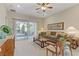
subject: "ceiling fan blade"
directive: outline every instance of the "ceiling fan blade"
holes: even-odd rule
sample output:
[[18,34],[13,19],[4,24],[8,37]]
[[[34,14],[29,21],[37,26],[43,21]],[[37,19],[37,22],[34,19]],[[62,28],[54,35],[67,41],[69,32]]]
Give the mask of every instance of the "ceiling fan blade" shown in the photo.
[[50,3],[42,3],[42,6],[45,6],[49,4]]
[[50,3],[45,3],[47,5]]
[[37,5],[42,5],[42,3],[37,3]]
[[54,7],[48,7],[46,8],[52,9]]
[[46,5],[44,4],[46,3],[42,3],[42,6]]
[[39,10],[41,8],[38,8],[34,10]]
[[37,5],[41,6],[45,6],[45,3],[37,3]]

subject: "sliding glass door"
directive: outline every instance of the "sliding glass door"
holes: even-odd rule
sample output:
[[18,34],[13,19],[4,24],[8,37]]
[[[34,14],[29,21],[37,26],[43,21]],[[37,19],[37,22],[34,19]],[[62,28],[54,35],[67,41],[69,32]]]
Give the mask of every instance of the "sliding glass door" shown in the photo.
[[28,22],[16,21],[16,31],[15,29],[16,33],[16,40],[25,39],[31,39],[35,36],[33,35],[36,35],[37,30],[36,32],[37,27],[36,29],[36,23],[34,22]]

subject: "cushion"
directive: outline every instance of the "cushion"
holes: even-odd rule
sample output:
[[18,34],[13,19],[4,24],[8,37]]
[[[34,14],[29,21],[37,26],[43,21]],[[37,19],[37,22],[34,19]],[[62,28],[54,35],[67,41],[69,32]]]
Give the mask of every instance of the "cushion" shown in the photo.
[[50,49],[50,50],[55,52],[56,50],[54,46],[50,45],[46,47],[49,49]]
[[50,36],[51,35],[55,36],[56,34],[56,32],[50,32]]
[[[56,52],[56,46],[55,46],[50,45],[46,47],[52,51]],[[60,48],[58,46],[57,51],[58,54],[60,52]]]
[[38,40],[43,41],[47,41],[47,39],[45,38],[41,38]]

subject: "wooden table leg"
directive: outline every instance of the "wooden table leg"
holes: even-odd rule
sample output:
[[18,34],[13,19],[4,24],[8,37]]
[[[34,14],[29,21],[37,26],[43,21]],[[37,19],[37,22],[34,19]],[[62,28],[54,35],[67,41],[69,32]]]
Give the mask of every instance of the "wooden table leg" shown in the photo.
[[41,43],[41,48],[43,48],[43,40]]
[[46,56],[48,56],[48,49],[46,47]]
[[44,42],[42,40],[41,44],[41,48],[44,48]]

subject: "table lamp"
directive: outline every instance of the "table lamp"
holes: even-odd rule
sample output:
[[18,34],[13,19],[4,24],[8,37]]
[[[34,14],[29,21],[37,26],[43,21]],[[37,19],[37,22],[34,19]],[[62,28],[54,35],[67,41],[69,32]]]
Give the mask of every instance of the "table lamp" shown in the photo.
[[79,32],[75,27],[71,26],[66,29],[66,33],[71,37],[79,37]]

